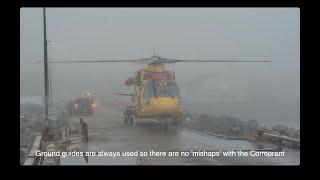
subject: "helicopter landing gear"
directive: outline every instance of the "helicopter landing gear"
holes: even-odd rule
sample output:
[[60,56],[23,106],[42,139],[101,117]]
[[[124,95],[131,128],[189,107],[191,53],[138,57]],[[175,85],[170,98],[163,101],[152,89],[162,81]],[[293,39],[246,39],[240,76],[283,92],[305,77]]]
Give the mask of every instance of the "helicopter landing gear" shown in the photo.
[[134,117],[135,116],[131,115],[129,117],[129,126],[131,126],[132,128],[134,121]]
[[129,116],[125,115],[123,117],[124,126],[127,126],[128,124],[128,117]]
[[127,126],[133,126],[134,124],[135,115],[134,110],[134,106],[126,106],[124,113],[123,111],[123,115],[124,125]]
[[124,125],[127,126],[131,126],[132,127],[134,123],[134,116],[132,115],[124,115],[123,122],[124,120]]
[[173,118],[172,124],[176,126],[177,126],[182,123],[180,122],[182,121],[180,117],[177,117]]
[[178,125],[179,123],[178,124],[178,119],[177,118],[173,118],[172,124],[174,125]]
[[168,119],[166,118],[164,119],[162,119],[161,122],[161,128],[165,130],[169,129],[168,128]]

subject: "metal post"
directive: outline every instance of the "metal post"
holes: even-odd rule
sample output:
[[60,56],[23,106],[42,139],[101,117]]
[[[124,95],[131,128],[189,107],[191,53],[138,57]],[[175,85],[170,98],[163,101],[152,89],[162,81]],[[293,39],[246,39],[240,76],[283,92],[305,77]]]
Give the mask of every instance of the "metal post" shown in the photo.
[[45,120],[49,119],[48,118],[48,99],[49,95],[48,72],[48,66],[47,49],[47,45],[46,28],[46,10],[47,9],[43,8],[43,24],[44,42],[44,73],[45,91]]
[[50,58],[48,62],[48,67],[49,81],[49,99],[50,99],[49,103],[52,108],[53,105],[53,98],[52,83],[52,67],[50,62]]

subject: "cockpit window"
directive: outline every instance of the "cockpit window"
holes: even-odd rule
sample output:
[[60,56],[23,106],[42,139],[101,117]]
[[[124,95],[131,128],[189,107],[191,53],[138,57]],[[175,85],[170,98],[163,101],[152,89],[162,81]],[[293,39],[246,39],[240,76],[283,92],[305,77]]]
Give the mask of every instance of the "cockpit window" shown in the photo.
[[144,91],[144,98],[159,97],[177,97],[179,96],[179,92],[178,87],[175,81],[167,81],[165,85],[161,86],[158,82],[154,81],[149,81],[146,85]]

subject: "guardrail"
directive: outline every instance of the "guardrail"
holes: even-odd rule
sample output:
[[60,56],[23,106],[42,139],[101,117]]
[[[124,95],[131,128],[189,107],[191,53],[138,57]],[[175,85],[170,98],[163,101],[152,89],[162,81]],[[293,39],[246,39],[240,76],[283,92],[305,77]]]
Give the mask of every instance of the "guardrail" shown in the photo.
[[39,150],[40,150],[41,140],[42,140],[42,136],[37,136],[35,139],[34,143],[30,151],[27,156],[27,160],[26,158],[24,165],[36,165],[40,163],[39,159],[36,155],[36,151]]
[[[64,118],[63,114],[58,114],[56,119],[52,119],[51,126],[45,130],[42,135],[37,136],[34,141],[32,148],[31,148],[23,165],[60,165],[60,157],[46,157],[36,156],[36,151],[51,152],[63,151],[71,145],[77,144],[81,146],[79,150],[85,153],[88,151],[88,126],[86,122],[80,117],[80,134],[78,133],[71,137],[70,132],[69,120]],[[88,157],[84,156],[87,163],[88,163]]]
[[286,142],[291,143],[294,148],[299,148],[300,146],[300,139],[297,139],[284,136],[272,134],[267,133],[263,133],[263,137],[270,139],[274,141],[276,141],[282,144],[284,144]]
[[272,138],[275,138],[280,140],[287,141],[293,143],[300,143],[300,140],[298,139],[296,139],[284,136],[276,135],[275,134],[263,133],[263,137],[264,136]]

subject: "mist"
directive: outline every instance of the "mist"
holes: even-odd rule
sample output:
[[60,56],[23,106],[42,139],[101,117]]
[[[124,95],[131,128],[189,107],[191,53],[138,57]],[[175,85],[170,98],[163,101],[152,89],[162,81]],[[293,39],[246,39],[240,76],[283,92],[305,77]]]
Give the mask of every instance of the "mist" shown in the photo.
[[[50,42],[48,46],[49,60],[92,60],[96,59],[115,60],[145,58],[151,56],[154,48],[158,54],[164,57],[180,59],[257,60],[270,60],[272,63],[180,63],[165,66],[170,70],[174,70],[182,98],[183,108],[197,112],[220,115],[224,114],[233,116],[244,120],[255,119],[263,125],[270,126],[277,124],[283,124],[300,129],[300,12],[298,8],[47,8],[47,35]],[[93,64],[50,64],[52,78],[52,93],[55,100],[64,100],[77,97],[85,90],[94,90],[101,101],[107,102],[114,99],[120,99],[130,103],[130,98],[114,96],[112,92],[131,93],[133,89],[124,85],[124,81],[145,65],[130,63],[105,63]],[[42,8],[22,8],[20,12],[20,50],[20,96],[42,96],[44,91],[43,74],[43,64],[32,64],[43,59]]]

